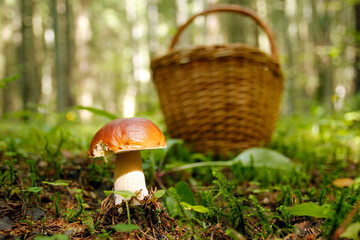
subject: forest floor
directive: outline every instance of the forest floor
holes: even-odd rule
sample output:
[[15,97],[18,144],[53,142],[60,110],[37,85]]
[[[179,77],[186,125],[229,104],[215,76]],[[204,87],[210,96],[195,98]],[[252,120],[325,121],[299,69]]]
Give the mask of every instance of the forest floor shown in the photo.
[[[340,118],[324,116],[320,119],[289,118],[280,122],[270,146],[253,150],[250,165],[237,161],[226,167],[205,165],[220,160],[213,156],[190,152],[180,140],[168,139],[169,149],[143,152],[145,174],[150,193],[139,206],[127,207],[125,202],[115,207],[112,194],[106,195],[113,187],[112,175],[113,171],[112,159],[91,159],[85,154],[95,128],[85,128],[77,123],[58,124],[20,123],[16,125],[7,122],[0,127],[0,239],[277,239],[359,239],[360,227],[359,207],[360,203],[359,126],[353,122],[349,123]],[[187,164],[201,162],[205,167],[180,169]],[[277,150],[278,157],[263,158],[269,149]],[[264,161],[271,164],[260,165]]]

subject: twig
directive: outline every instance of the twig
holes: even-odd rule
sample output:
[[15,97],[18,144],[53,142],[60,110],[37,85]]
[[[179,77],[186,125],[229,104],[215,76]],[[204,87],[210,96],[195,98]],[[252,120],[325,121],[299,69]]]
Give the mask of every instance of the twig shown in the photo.
[[143,230],[139,229],[137,230],[139,231],[145,236],[149,239],[157,240],[156,239],[156,238],[151,237],[153,236],[148,235],[149,229],[145,232]]
[[217,225],[216,225],[212,231],[211,234],[210,240],[213,240],[215,235],[216,230],[220,227]]
[[359,198],[355,206],[348,214],[343,222],[337,229],[333,235],[331,239],[334,240],[335,240],[339,239],[340,235],[344,232],[346,228],[353,218],[359,209],[360,207],[360,200]]

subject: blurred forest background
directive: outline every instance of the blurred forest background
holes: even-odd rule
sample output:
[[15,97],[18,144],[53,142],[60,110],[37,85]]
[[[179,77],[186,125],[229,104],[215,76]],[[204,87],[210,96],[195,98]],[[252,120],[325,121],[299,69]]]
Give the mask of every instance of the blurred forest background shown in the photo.
[[[239,4],[252,9],[273,29],[280,55],[280,59],[285,78],[285,89],[282,107],[282,114],[305,113],[314,105],[321,105],[330,112],[355,107],[354,95],[360,92],[360,1],[352,0],[165,0],[106,0],[102,1],[88,0],[0,0],[0,113],[2,117],[36,112],[45,113],[67,111],[76,105],[88,106],[103,109],[122,117],[129,117],[140,114],[156,114],[160,112],[156,90],[151,80],[150,62],[152,58],[167,52],[172,37],[176,32],[177,26],[185,22],[190,16],[215,4]],[[226,13],[221,13],[198,18],[183,34],[178,46],[193,44],[209,44],[235,42],[241,42],[258,47],[269,54],[269,42],[264,32],[251,20],[243,16]],[[84,119],[90,117],[91,113],[84,111],[81,116]]]

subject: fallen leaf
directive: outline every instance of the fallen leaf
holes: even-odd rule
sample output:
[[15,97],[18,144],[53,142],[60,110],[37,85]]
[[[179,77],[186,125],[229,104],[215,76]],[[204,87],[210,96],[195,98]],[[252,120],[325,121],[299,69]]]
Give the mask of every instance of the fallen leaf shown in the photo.
[[348,226],[344,232],[339,236],[343,238],[354,239],[358,239],[360,231],[360,223],[358,222],[356,223],[354,223]]
[[354,183],[354,179],[350,178],[340,178],[336,179],[331,183],[335,186],[344,188],[345,187],[349,187]]

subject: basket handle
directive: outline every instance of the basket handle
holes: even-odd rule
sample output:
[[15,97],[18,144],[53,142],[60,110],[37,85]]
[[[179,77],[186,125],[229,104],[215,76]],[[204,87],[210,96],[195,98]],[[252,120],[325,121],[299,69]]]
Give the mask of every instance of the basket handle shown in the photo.
[[177,42],[180,36],[180,35],[184,30],[193,20],[199,16],[206,15],[210,13],[221,12],[232,12],[242,14],[250,17],[264,30],[267,35],[269,39],[271,48],[272,58],[278,62],[278,54],[276,45],[274,35],[271,29],[259,18],[255,12],[247,8],[238,5],[232,4],[226,4],[224,5],[219,5],[208,9],[202,12],[196,14],[189,18],[184,24],[179,27],[177,32],[175,36],[174,36],[170,45],[169,49],[172,50]]

